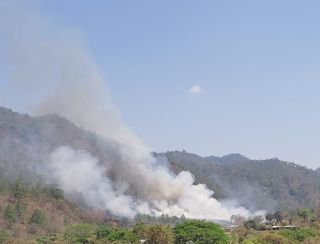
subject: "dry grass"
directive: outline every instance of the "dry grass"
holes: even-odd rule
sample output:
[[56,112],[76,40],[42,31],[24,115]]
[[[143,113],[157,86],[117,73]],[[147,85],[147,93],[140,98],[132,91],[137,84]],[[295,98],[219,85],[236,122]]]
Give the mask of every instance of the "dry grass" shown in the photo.
[[[5,208],[9,204],[15,204],[16,199],[9,193],[1,193],[0,195],[0,229],[4,229],[9,234],[10,238],[6,243],[21,243],[25,244],[30,243],[37,243],[34,241],[30,241],[42,236],[59,233],[61,234],[64,232],[66,224],[76,224],[88,220],[87,215],[73,204],[65,200],[52,198],[45,195],[37,197],[33,197],[29,195],[22,199],[26,207],[23,220],[19,220],[9,228],[8,224],[3,217]],[[38,209],[46,215],[47,219],[47,224],[43,226],[30,223],[31,216],[36,209]]]

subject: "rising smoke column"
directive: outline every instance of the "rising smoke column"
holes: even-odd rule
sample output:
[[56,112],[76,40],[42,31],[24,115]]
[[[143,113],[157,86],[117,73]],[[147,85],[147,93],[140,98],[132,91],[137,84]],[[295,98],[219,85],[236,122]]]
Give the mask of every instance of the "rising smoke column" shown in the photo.
[[50,182],[58,185],[65,191],[67,195],[80,194],[89,206],[105,209],[117,215],[131,217],[138,213],[161,215],[179,216],[184,215],[191,218],[220,219],[228,220],[232,215],[239,214],[248,217],[249,213],[245,208],[225,206],[212,197],[213,192],[201,184],[195,185],[193,177],[189,172],[182,172],[176,176],[165,166],[157,163],[151,154],[151,150],[142,142],[122,120],[118,110],[112,103],[103,79],[93,58],[87,50],[83,36],[79,31],[55,28],[51,23],[45,23],[44,19],[34,12],[30,7],[18,8],[8,3],[1,6],[1,34],[6,37],[8,59],[13,67],[10,78],[12,85],[22,85],[27,92],[26,99],[31,99],[33,95],[32,90],[43,90],[41,97],[36,103],[36,114],[59,113],[76,123],[77,125],[97,133],[107,141],[113,141],[113,147],[109,151],[109,157],[102,161],[94,157],[88,152],[75,150],[67,146],[58,148],[49,154],[49,160],[43,163],[41,171]]

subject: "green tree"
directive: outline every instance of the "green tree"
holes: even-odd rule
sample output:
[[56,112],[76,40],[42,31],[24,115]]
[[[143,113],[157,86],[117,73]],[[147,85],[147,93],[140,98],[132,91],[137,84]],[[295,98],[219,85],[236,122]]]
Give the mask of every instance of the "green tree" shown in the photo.
[[33,213],[31,219],[30,218],[30,223],[32,223],[37,224],[41,226],[45,226],[47,223],[47,218],[45,214],[43,212],[38,209],[36,209]]
[[51,197],[58,200],[63,200],[64,198],[64,191],[60,189],[56,188],[50,188],[48,194]]
[[18,180],[15,185],[14,189],[14,193],[15,197],[18,201],[23,199],[25,197],[26,193],[26,188],[22,183],[20,180]]
[[23,222],[24,217],[26,208],[26,206],[22,199],[18,199],[15,205],[15,209],[17,218],[18,218]]
[[97,240],[98,239],[100,239],[105,238],[109,236],[113,230],[112,227],[103,225],[99,226],[98,226],[95,232]]
[[295,241],[300,243],[306,239],[311,237],[315,237],[316,235],[317,234],[315,229],[311,228],[298,228],[296,229],[288,229],[280,231],[280,235],[281,235],[292,241],[291,244],[294,240]]
[[15,197],[17,200],[15,207],[16,213],[17,218],[18,218],[23,222],[24,215],[25,213],[25,208],[26,210],[25,204],[23,200],[26,194],[26,188],[22,183],[20,180],[18,180],[15,185],[13,194],[14,192]]
[[309,220],[311,220],[314,215],[312,211],[310,209],[306,208],[301,208],[303,209],[299,209],[297,213],[298,216],[304,219],[305,222],[309,222]]
[[107,242],[128,243],[139,243],[139,239],[137,235],[132,231],[127,229],[113,228],[109,226],[106,226],[102,225],[97,228],[95,232],[97,240],[104,240]]
[[63,200],[64,198],[64,191],[58,188],[52,187],[48,187],[43,190],[46,195],[51,198],[53,198],[59,200]]
[[10,229],[11,227],[16,221],[16,215],[14,207],[10,204],[6,207],[4,214],[4,217],[7,221],[9,225]]
[[114,228],[105,239],[112,242],[119,243],[139,243],[139,240],[137,235],[136,235],[131,231],[126,229]]
[[218,225],[211,222],[200,221],[196,220],[191,220],[178,224],[174,228],[174,233],[175,243],[178,244],[192,243],[203,244],[215,243],[218,244],[225,244],[229,243],[229,238],[225,233]]
[[71,225],[66,228],[65,234],[64,236],[67,242],[68,241],[70,243],[75,243],[84,244],[89,243],[90,239],[91,238],[94,231],[94,229],[92,225],[86,224],[78,224],[76,225]]

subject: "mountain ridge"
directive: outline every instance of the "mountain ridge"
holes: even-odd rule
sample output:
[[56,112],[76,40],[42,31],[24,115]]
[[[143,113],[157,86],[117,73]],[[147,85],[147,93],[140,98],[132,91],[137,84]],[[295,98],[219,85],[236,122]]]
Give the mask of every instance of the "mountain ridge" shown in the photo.
[[215,190],[215,197],[219,199],[230,198],[236,198],[241,205],[251,209],[262,208],[271,211],[279,209],[286,210],[291,208],[308,207],[314,208],[319,206],[320,180],[317,172],[304,166],[280,160],[275,158],[262,160],[230,160],[223,163],[219,159],[224,158],[192,156],[180,151],[172,151],[161,154],[167,157],[171,167],[177,173],[184,170],[188,170],[194,175],[197,182],[207,184],[211,189]]
[[[265,209],[269,211],[293,209],[301,207],[315,208],[319,206],[320,184],[319,170],[313,170],[290,162],[282,161],[276,158],[261,160],[252,160],[238,153],[229,154],[221,157],[212,156],[202,157],[196,154],[183,151],[170,151],[162,153],[154,153],[154,157],[166,157],[170,169],[176,174],[182,171],[190,171],[193,175],[196,183],[206,184],[214,193],[214,197],[222,201],[236,200],[239,204],[251,210]],[[41,160],[48,160],[48,154],[55,148],[62,146],[70,146],[75,149],[87,151],[98,159],[108,157],[108,150],[112,150],[113,142],[102,140],[94,133],[79,127],[64,117],[57,114],[53,114],[33,117],[27,114],[14,113],[11,109],[0,107],[0,168],[5,169],[12,178],[22,177],[31,184],[35,184],[36,174],[35,169]]]

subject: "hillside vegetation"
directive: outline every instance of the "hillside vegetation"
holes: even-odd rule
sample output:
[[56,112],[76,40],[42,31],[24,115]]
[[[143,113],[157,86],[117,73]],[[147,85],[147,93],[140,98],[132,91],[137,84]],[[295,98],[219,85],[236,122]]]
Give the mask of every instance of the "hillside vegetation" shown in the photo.
[[[203,157],[183,151],[177,151],[154,154],[162,164],[166,159],[171,170],[176,173],[186,170],[193,174],[197,183],[205,184],[214,191],[214,196],[223,201],[232,199],[252,210],[264,209],[268,211],[266,216],[267,222],[263,223],[261,215],[246,219],[235,215],[231,220],[238,226],[233,229],[223,229],[217,225],[209,222],[187,220],[183,218],[164,216],[157,218],[150,216],[136,216],[134,220],[119,219],[103,211],[86,207],[78,196],[66,196],[62,190],[51,184],[41,173],[42,162],[48,159],[48,155],[54,148],[67,145],[73,148],[87,151],[95,157],[102,160],[110,156],[113,146],[112,142],[103,140],[98,136],[77,126],[59,115],[50,115],[34,117],[17,113],[5,108],[0,108],[0,243],[138,243],[142,240],[148,244],[161,243],[165,244],[190,242],[197,243],[242,243],[246,244],[259,243],[320,243],[319,213],[320,179],[318,170],[314,171],[298,165],[277,159],[261,160],[251,160],[239,154],[232,154],[222,157]],[[284,226],[289,223],[296,225],[294,229],[271,230],[273,224]]]
[[[295,209],[303,207],[316,209],[319,205],[320,187],[320,181],[319,172],[295,164],[274,159],[264,160],[251,160],[238,154],[233,154],[222,157],[201,157],[197,155],[185,152],[174,151],[160,154],[155,153],[156,157],[167,158],[171,169],[177,173],[183,170],[189,171],[195,176],[196,182],[205,184],[214,191],[214,196],[219,199],[234,199],[241,205],[253,210],[265,209],[269,211]],[[113,147],[112,142],[103,140],[93,133],[78,127],[66,119],[58,115],[49,115],[37,117],[32,117],[26,114],[20,114],[5,108],[0,107],[0,168],[4,169],[1,177],[13,182],[18,178],[31,185],[37,184],[42,178],[38,165],[47,160],[50,152],[60,146],[70,146],[75,149],[85,150],[98,159],[108,158]]]
[[159,157],[166,157],[170,164],[171,169],[177,173],[184,170],[188,170],[194,175],[197,182],[205,184],[215,192],[214,196],[219,199],[236,199],[239,204],[253,210],[264,209],[268,211],[297,209],[301,207],[318,208],[319,204],[320,190],[320,178],[318,173],[308,168],[291,163],[282,161],[278,159],[258,160],[251,160],[239,154],[232,154],[222,157],[203,157],[183,151],[174,151],[156,155]]
[[39,186],[29,187],[19,181],[12,183],[5,181],[1,177],[0,190],[0,243],[27,243],[31,240],[35,240],[43,236],[54,239],[58,233],[63,233],[67,225],[69,225],[92,221],[92,218],[90,218],[80,209],[75,205],[64,199],[63,191],[59,189],[43,185]]

